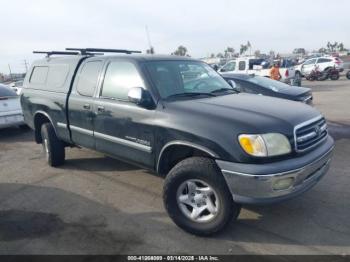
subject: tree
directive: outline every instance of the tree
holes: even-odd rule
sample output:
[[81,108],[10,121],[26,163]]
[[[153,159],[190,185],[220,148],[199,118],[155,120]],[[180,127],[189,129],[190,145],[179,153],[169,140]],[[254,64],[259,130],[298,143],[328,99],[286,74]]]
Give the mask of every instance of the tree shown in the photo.
[[227,58],[232,58],[234,55],[235,49],[231,47],[227,47],[225,51],[224,52],[224,57]]
[[210,58],[215,58],[215,54],[213,52],[210,56]]
[[305,55],[306,54],[306,50],[303,48],[296,48],[293,50],[293,54]]
[[323,47],[318,50],[319,53],[323,53],[323,54],[327,52],[327,49]]
[[247,51],[248,50],[248,46],[243,44],[241,44],[240,49],[240,55],[241,55]]
[[254,54],[256,57],[260,57],[261,55],[261,54],[260,50],[256,50],[254,53]]
[[252,47],[250,41],[247,41],[247,46],[246,44],[247,48],[247,51],[249,48],[250,52],[250,56],[251,55],[251,51]]
[[344,48],[344,44],[342,42],[338,44],[338,49],[340,52],[345,51],[347,50]]
[[147,49],[146,52],[148,54],[154,54],[155,52],[153,47],[151,45],[150,49]]
[[172,55],[183,56],[189,56],[187,52],[187,48],[181,45],[180,45],[175,52],[172,53]]

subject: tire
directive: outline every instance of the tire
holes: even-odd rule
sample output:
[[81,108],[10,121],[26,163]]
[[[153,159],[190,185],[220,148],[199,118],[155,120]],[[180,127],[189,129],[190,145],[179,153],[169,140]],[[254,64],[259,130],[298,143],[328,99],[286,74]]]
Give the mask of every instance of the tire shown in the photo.
[[[204,236],[208,236],[218,232],[224,228],[233,218],[236,219],[240,212],[241,206],[234,202],[223,176],[213,160],[202,157],[191,157],[180,162],[172,168],[165,180],[163,194],[163,199],[165,207],[169,215],[176,225],[188,232],[197,235]],[[195,208],[202,211],[198,212],[198,219],[190,218],[194,213]],[[185,204],[181,201],[181,197],[190,204]],[[189,185],[195,184],[195,188],[191,190]],[[216,212],[211,213],[209,206]],[[211,193],[206,189],[212,189]]]
[[350,71],[348,71],[346,75],[346,78],[350,80]]
[[338,75],[340,74],[331,74],[330,77],[331,80],[338,80],[340,76]]
[[51,123],[46,123],[41,126],[41,128],[42,144],[47,163],[54,168],[63,164],[65,159],[65,150],[64,143],[60,140],[59,140]]
[[305,78],[310,81],[315,81],[315,77],[313,76],[309,76]]

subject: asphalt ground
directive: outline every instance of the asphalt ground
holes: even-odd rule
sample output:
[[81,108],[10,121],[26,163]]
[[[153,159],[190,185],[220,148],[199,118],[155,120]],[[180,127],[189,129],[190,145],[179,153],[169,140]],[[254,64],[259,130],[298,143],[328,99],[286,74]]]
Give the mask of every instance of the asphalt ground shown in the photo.
[[162,191],[163,179],[136,167],[104,156],[90,150],[74,148],[66,150],[67,156],[65,165],[59,168],[51,168],[45,164],[41,146],[34,143],[32,131],[24,131],[14,128],[0,130],[0,254],[205,254],[350,254],[350,133],[350,80],[341,79],[337,81],[311,82],[304,81],[303,85],[311,87],[314,95],[314,104],[328,119],[330,133],[335,137],[336,143],[333,160],[329,173],[312,189],[299,197],[279,204],[268,206],[244,206],[237,221],[231,223],[225,231],[212,237],[204,238],[191,235],[178,228],[167,215],[162,204]]

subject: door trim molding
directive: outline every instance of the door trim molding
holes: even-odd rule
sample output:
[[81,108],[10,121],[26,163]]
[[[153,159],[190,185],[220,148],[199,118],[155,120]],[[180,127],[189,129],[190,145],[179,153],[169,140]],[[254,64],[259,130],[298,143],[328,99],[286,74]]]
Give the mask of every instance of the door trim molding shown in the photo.
[[152,153],[152,148],[149,146],[144,145],[131,141],[108,135],[102,133],[96,132],[94,132],[94,136],[98,138],[99,138],[115,143],[133,148],[138,150],[143,151],[147,153]]
[[86,135],[93,136],[94,134],[95,133],[91,130],[86,129],[82,128],[72,125],[68,126],[70,127],[70,129]]

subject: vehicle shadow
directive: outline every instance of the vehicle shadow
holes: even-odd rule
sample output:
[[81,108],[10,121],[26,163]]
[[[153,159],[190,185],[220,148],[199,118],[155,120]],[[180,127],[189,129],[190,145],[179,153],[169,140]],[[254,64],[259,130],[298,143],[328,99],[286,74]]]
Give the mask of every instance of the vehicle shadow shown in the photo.
[[140,227],[130,218],[131,216],[111,207],[102,205],[82,196],[61,189],[12,183],[10,184],[0,184],[0,202],[1,206],[0,215],[0,254],[97,254],[101,253],[114,254],[131,252],[134,247],[144,244]]
[[23,142],[34,141],[34,134],[32,130],[28,128],[29,129],[23,129],[15,127],[10,127],[12,128],[8,128],[0,129],[0,142]]
[[86,170],[94,172],[99,171],[132,171],[141,170],[141,168],[132,165],[107,156],[102,156],[100,157],[77,158],[70,159],[66,159],[65,163],[61,168],[60,166],[61,169],[72,170]]
[[[244,207],[242,214],[236,223],[232,222],[225,231],[208,238],[194,236],[184,232],[172,223],[164,210],[150,212],[141,209],[136,212],[127,213],[109,205],[104,205],[81,195],[57,188],[20,184],[0,184],[0,254],[122,254],[138,252],[144,254],[188,254],[213,254],[234,252],[241,254],[249,253],[243,245],[269,244],[284,245],[284,252],[288,252],[288,246],[337,246],[341,248],[348,247],[350,243],[349,235],[334,237],[332,232],[327,230],[327,222],[317,226],[313,225],[315,216],[310,215],[315,211],[310,208],[308,200],[304,205],[302,199],[289,201],[283,204],[267,207]],[[249,217],[249,213],[254,213],[256,217]]]
[[279,204],[264,206],[255,206],[247,205],[243,206],[242,211],[236,223],[231,223],[227,230],[219,234],[217,237],[222,240],[241,241],[251,243],[283,244],[305,246],[324,246],[347,247],[349,252],[350,240],[350,222],[348,218],[350,211],[343,208],[349,204],[345,202],[336,205],[322,201],[323,193],[312,191],[303,195]]

